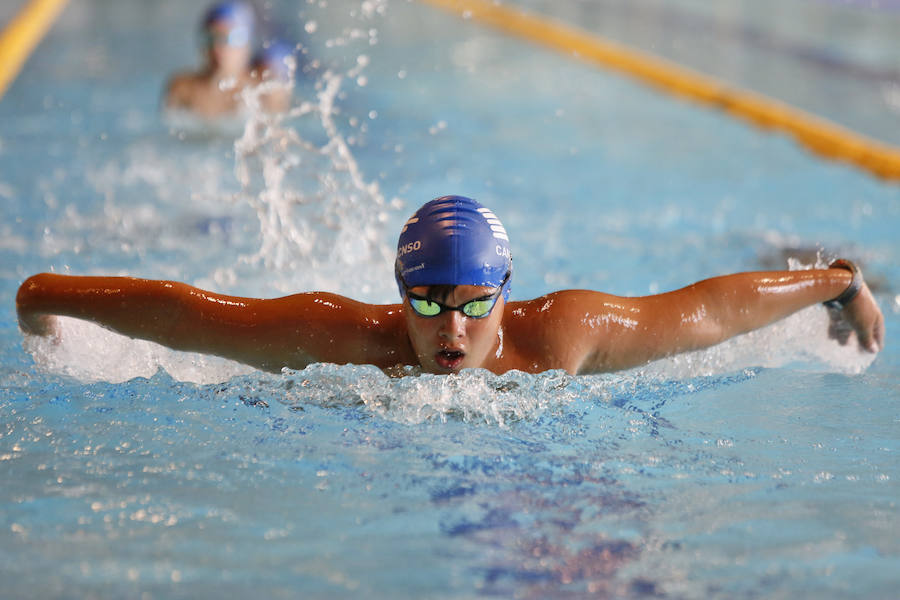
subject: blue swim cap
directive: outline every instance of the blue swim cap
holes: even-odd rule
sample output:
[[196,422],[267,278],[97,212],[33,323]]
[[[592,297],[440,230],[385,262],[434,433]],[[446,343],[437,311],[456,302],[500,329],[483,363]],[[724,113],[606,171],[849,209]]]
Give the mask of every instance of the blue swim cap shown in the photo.
[[510,284],[503,281],[512,268],[511,254],[506,230],[493,212],[476,201],[463,196],[445,196],[426,203],[406,222],[399,237],[395,270],[398,286],[403,296],[402,278],[408,287],[439,285],[468,285],[494,287],[504,285],[503,293],[504,301],[508,300]]
[[255,26],[256,16],[253,8],[249,3],[238,0],[230,0],[213,4],[207,11],[202,23],[204,29],[208,28],[215,23],[225,23],[234,28],[244,27],[251,34]]
[[261,77],[263,71],[268,71],[269,76],[275,79],[286,81],[290,78],[290,69],[287,59],[293,55],[294,48],[287,44],[281,41],[273,41],[256,53],[252,61],[252,68],[258,70]]

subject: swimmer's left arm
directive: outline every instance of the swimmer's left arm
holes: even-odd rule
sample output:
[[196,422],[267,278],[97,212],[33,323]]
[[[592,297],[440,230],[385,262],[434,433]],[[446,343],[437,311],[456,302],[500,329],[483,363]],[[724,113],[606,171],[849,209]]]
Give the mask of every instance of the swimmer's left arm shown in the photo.
[[388,367],[413,360],[398,305],[370,305],[332,294],[316,292],[271,299],[245,298],[215,293],[177,282],[121,277],[80,277],[45,273],[28,278],[20,287],[16,300],[19,321],[23,332],[40,335],[55,335],[55,315],[67,316],[87,320],[127,336],[152,341],[174,349],[218,355],[271,371],[287,367],[298,369],[315,362],[356,363]]
[[[678,353],[709,347],[730,338],[768,325],[804,308],[836,298],[851,285],[851,271],[834,268],[798,271],[747,272],[711,278],[672,292],[637,298],[623,298],[587,292],[595,295],[582,299],[590,308],[588,316],[580,319],[593,327],[580,327],[581,337],[589,337],[578,372],[594,372],[629,368]],[[855,330],[861,349],[875,353],[883,346],[884,332],[883,316],[864,281],[860,291],[841,311],[840,316]]]

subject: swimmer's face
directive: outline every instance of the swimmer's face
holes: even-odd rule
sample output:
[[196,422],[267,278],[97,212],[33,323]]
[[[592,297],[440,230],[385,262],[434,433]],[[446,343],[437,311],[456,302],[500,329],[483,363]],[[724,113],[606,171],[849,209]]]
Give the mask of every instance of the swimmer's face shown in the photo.
[[[504,307],[504,299],[500,297],[489,315],[481,319],[467,317],[458,311],[446,310],[433,317],[418,316],[410,306],[408,298],[404,298],[404,312],[411,343],[421,366],[427,372],[441,374],[455,373],[464,368],[483,368],[496,355],[499,345],[499,333]],[[441,303],[450,306],[460,306],[467,302],[493,294],[497,288],[478,286],[461,285],[455,287]],[[428,287],[415,287],[408,290],[417,295],[426,296]]]
[[209,63],[214,69],[235,75],[247,70],[251,56],[250,33],[246,26],[234,26],[226,22],[218,21],[210,24],[205,30],[206,44]]

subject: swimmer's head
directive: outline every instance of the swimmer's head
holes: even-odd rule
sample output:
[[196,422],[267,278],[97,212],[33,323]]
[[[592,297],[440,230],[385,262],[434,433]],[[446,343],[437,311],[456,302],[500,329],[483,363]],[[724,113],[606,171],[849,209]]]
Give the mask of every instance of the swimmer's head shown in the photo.
[[231,0],[213,4],[207,11],[203,19],[201,29],[208,46],[249,47],[252,39],[256,22],[256,16],[253,8],[249,3],[238,0]]
[[255,71],[260,79],[267,80],[272,79],[285,82],[290,80],[291,72],[295,65],[294,49],[289,45],[280,41],[273,41],[266,45],[254,55],[251,68]]
[[445,196],[426,203],[406,222],[400,234],[395,265],[395,274],[402,297],[406,289],[421,286],[452,286],[465,285],[501,288],[504,300],[508,301],[512,263],[508,236],[502,224],[493,212],[476,201],[463,196]]

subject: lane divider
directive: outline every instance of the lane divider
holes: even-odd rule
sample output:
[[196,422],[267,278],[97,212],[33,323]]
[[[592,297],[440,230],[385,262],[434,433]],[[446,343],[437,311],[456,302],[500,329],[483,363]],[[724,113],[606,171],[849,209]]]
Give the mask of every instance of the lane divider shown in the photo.
[[0,35],[0,98],[2,98],[9,87],[15,79],[28,57],[61,12],[68,0],[29,0],[7,26]]
[[659,57],[634,49],[551,19],[497,3],[493,0],[420,0],[427,4],[450,11],[467,19],[493,27],[506,33],[538,43],[579,59],[616,70],[671,93],[717,108],[762,127],[789,133],[800,143],[816,154],[830,159],[847,162],[886,180],[900,181],[900,148],[869,138],[829,121],[760,94],[732,87],[718,80]]

